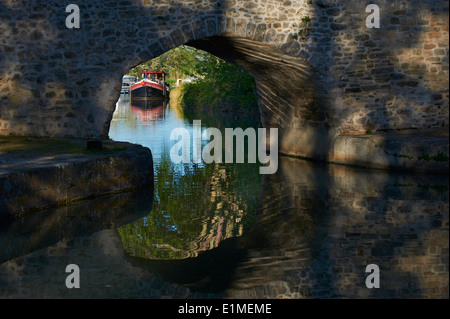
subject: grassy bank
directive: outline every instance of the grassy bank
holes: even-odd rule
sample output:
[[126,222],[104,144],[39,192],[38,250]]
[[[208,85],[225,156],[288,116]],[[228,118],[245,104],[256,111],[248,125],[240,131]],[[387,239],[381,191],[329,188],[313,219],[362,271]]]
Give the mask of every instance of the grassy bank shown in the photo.
[[219,76],[213,77],[206,77],[195,82],[185,83],[179,88],[178,99],[180,108],[192,112],[197,111],[219,113],[232,113],[254,115],[259,114],[256,93],[256,85],[254,79],[248,73],[233,65],[228,64],[220,66],[220,72]]
[[55,138],[33,137],[0,137],[0,163],[11,161],[15,159],[32,159],[43,156],[47,157],[63,155],[99,155],[114,154],[126,150],[126,144],[122,143],[118,143],[111,141],[103,141],[103,150],[95,150],[87,149],[85,140]]

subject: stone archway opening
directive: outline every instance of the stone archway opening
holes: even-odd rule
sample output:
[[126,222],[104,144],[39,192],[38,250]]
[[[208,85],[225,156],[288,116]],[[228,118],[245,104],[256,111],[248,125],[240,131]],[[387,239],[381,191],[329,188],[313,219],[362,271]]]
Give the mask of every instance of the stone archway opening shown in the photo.
[[[241,37],[212,36],[186,42],[185,45],[207,52],[230,63],[238,66],[249,73],[255,79],[258,109],[262,126],[268,128],[279,128],[279,145],[281,153],[301,155],[305,157],[326,158],[330,145],[331,128],[328,122],[328,112],[326,100],[326,90],[323,86],[321,80],[322,76],[304,59],[292,56],[278,48],[262,42]],[[144,53],[131,63],[128,70],[135,66],[150,60]],[[115,101],[110,106],[109,120],[106,124],[108,128],[114,109]],[[150,47],[145,53],[155,49]],[[117,94],[116,101],[120,95]]]
[[[255,79],[251,74],[236,64],[224,60],[209,52],[186,45],[182,45],[166,52],[161,55],[132,68],[124,76],[133,78],[141,79],[142,72],[148,70],[165,72],[165,80],[170,88],[170,105],[180,112],[194,116],[198,113],[203,113],[210,118],[220,114],[226,118],[238,115],[245,118],[260,118],[257,100]],[[126,79],[119,102],[130,97],[130,93],[127,89]],[[150,105],[155,103],[139,103],[131,99],[132,104]]]
[[216,36],[188,42],[188,45],[207,51],[225,60],[240,66],[247,71],[255,78],[257,89],[258,104],[263,127],[270,128],[279,128],[279,148],[282,153],[298,155],[308,157],[325,158],[329,150],[330,140],[330,128],[328,114],[328,106],[326,100],[326,90],[322,82],[322,76],[304,59],[292,56],[280,49],[262,42],[241,37],[233,37]]

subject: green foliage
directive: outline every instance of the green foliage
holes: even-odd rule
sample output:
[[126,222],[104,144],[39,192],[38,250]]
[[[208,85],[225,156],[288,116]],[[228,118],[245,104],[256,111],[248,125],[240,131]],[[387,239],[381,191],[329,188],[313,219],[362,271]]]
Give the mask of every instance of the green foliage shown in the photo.
[[202,64],[209,59],[209,54],[203,51],[187,46],[180,46],[165,53],[160,56],[149,61],[141,64],[130,70],[128,74],[140,77],[143,70],[161,70],[168,74],[168,82],[172,80],[175,84],[176,79],[194,76],[199,76],[199,72],[202,68]]
[[200,81],[185,84],[182,89],[183,98],[182,103],[183,108],[192,109],[208,107],[211,109],[219,109],[223,111],[234,111],[251,113],[257,110],[256,84],[254,78],[248,73],[239,67],[224,61],[213,56],[202,68],[199,73],[204,77]]
[[428,154],[424,154],[424,155],[418,157],[419,160],[423,160],[428,161],[432,160],[440,162],[444,162],[449,161],[449,156],[444,154],[444,153],[440,151],[434,156],[429,156]]
[[438,153],[438,154],[430,158],[433,160],[443,162],[449,161],[449,156],[444,154],[445,153],[439,152]]
[[233,111],[257,112],[256,82],[251,75],[237,66],[229,63],[215,56],[204,51],[187,46],[181,46],[165,53],[157,58],[142,64],[132,69],[129,73],[130,75],[139,76],[144,69],[162,70],[168,74],[166,80],[172,87],[175,83],[176,79],[188,77],[195,77],[199,79],[198,81],[184,84],[181,93],[182,98],[181,107],[192,110],[207,107],[212,110]]
[[[183,168],[184,173],[180,174],[179,170],[166,155],[155,168],[155,188],[152,211],[144,218],[120,227],[119,232],[125,249],[130,255],[150,259],[180,259],[197,256],[199,252],[212,248],[218,240],[239,236],[254,224],[256,208],[259,202],[260,183],[261,181],[257,165],[248,164],[224,165],[209,164],[205,167]],[[244,185],[240,180],[246,180]]]
[[301,21],[305,24],[307,24],[311,22],[311,18],[308,16],[306,16],[302,18]]
[[410,160],[414,159],[414,157],[409,155],[403,154],[398,155],[399,158],[403,158],[410,159]]
[[[321,2],[317,2],[315,3],[319,8],[323,9],[326,8],[326,5]],[[312,0],[308,1],[308,3],[309,5],[313,5],[314,4]]]
[[428,154],[424,154],[426,155],[420,156],[419,155],[418,160],[422,160],[429,161],[431,160],[430,156]]
[[298,26],[295,24],[292,25],[292,27],[297,28],[299,28],[298,29],[292,37],[294,40],[307,41],[309,36],[312,31],[310,27],[311,19],[309,16],[305,16],[301,18],[302,24],[303,25]]
[[116,154],[126,150],[126,146],[119,143],[104,141],[102,150],[90,150],[86,148],[86,142],[83,140],[68,139],[52,138],[28,137],[0,137],[0,154],[6,157],[6,156],[18,158],[30,158],[40,156],[44,154],[48,156],[54,156],[64,154],[104,155],[112,154]]

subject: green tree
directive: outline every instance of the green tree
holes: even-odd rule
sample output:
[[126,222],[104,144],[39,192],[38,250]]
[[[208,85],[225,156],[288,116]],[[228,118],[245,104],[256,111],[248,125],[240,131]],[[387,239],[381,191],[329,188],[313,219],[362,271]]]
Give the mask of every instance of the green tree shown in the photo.
[[203,51],[187,46],[180,46],[169,51],[156,58],[141,64],[129,71],[129,75],[140,76],[143,70],[151,69],[152,70],[160,70],[167,73],[169,79],[174,79],[183,78],[189,76],[202,76],[202,74],[208,72],[204,68],[203,64],[211,59],[211,55]]
[[166,80],[170,84],[174,83],[177,79],[194,76],[200,79],[195,82],[186,84],[183,86],[181,107],[193,111],[197,108],[202,108],[209,107],[211,110],[219,108],[224,111],[243,111],[252,113],[257,112],[256,84],[252,76],[238,66],[229,63],[213,55],[201,50],[187,46],[181,46],[171,50],[152,60],[144,63],[132,69],[129,74],[136,76],[140,76],[143,70],[147,69],[164,71],[167,75]]

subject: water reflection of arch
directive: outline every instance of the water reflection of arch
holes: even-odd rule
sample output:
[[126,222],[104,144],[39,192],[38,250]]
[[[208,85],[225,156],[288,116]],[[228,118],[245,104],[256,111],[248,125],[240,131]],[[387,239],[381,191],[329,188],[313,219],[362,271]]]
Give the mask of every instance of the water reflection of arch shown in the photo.
[[[26,218],[12,220],[8,222],[0,223],[0,241],[8,248],[0,250],[0,263],[27,255],[60,242],[73,240],[79,237],[88,236],[107,229],[115,229],[146,216],[152,210],[154,189],[152,184],[150,187],[144,187],[133,191],[106,195],[87,200],[78,201],[70,205],[51,208],[27,215]],[[0,291],[2,288],[0,279]]]
[[[336,165],[322,165],[281,156],[277,174],[263,176],[260,186],[260,203],[254,224],[241,235],[225,238],[214,249],[200,251],[195,258],[187,258],[175,260],[153,260],[127,255],[127,262],[159,274],[166,280],[188,287],[196,292],[218,293],[227,298],[448,298],[448,182],[446,177],[436,176],[395,174],[382,171],[371,171]],[[365,267],[373,262],[382,269],[382,289],[367,289]],[[211,223],[210,231],[219,230],[218,223]],[[197,243],[202,244],[205,238],[196,237]]]
[[165,117],[165,111],[167,103],[167,100],[163,99],[151,99],[145,98],[147,99],[131,99],[130,106],[131,113],[135,115],[140,121],[147,122],[151,122]]
[[[170,183],[156,181],[156,205],[150,214],[144,218],[123,226],[119,230],[125,250],[132,256],[152,260],[179,260],[196,257],[201,253],[217,248],[222,241],[230,238],[242,236],[245,219],[245,213],[248,209],[248,203],[240,197],[235,183],[232,179],[232,175],[240,173],[236,168],[228,169],[218,164],[206,166],[207,174],[192,173],[187,177],[182,177]],[[155,175],[173,174],[169,171],[165,171],[160,167],[155,167]]]

